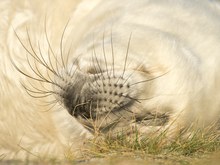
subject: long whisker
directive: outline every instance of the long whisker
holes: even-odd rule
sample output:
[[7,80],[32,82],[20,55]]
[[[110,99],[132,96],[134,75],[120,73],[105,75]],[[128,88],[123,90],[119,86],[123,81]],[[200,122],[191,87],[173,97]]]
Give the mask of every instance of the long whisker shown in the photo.
[[[94,74],[95,80],[95,84],[96,82],[97,86],[101,86],[98,82],[98,80],[104,78],[102,77],[100,78],[99,74]],[[93,56],[92,54],[92,62],[94,67],[93,68],[95,69],[95,73],[99,73],[98,72],[96,68]],[[97,79],[97,77],[98,77],[98,78]],[[90,79],[91,79],[91,78],[90,77]]]
[[[132,71],[132,73],[127,76],[127,79],[126,77],[122,85],[126,85],[125,84],[130,78],[131,77],[135,74],[134,73],[138,71],[138,69],[142,67],[142,64],[140,64],[137,69]],[[129,84],[129,86],[130,86],[130,85]]]
[[110,79],[110,77],[108,71],[108,67],[107,62],[106,55],[105,51],[106,53],[105,48],[105,42],[104,44],[105,40],[105,32],[103,32],[103,37],[102,41],[103,39],[102,44],[103,52],[105,64],[106,69],[108,78]]
[[[100,74],[101,72],[102,78],[103,80],[104,78],[104,76],[99,62],[97,57],[96,50],[94,44],[93,45],[93,50],[94,54],[93,54],[95,58],[95,61],[98,67],[99,71]],[[94,66],[95,66],[95,65],[94,64]],[[97,71],[97,73],[98,73],[98,72]]]
[[[55,70],[52,64],[52,61],[50,57],[49,53],[48,51],[48,56],[49,64],[47,63],[43,56],[40,44],[39,43],[38,41],[38,45],[39,53],[42,59],[44,64],[42,64],[45,68],[51,72],[58,77],[62,78],[62,76],[58,75],[58,74]],[[50,63],[50,67],[49,65]]]
[[62,33],[61,39],[60,42],[60,49],[61,59],[63,67],[64,69],[66,66],[66,65],[64,61],[63,54],[63,41],[67,27],[68,27],[70,20],[71,19],[69,19],[66,24]]
[[[41,46],[39,42],[40,41],[37,41],[37,45],[38,51],[35,50],[29,32],[28,28],[26,27],[27,38],[29,49],[27,47],[20,38],[16,31],[14,29],[14,32],[17,38],[21,45],[27,53],[26,55],[27,63],[28,66],[30,70],[30,73],[27,73],[18,67],[18,66],[9,54],[9,58],[12,64],[16,70],[28,78],[37,82],[41,86],[36,86],[29,82],[29,86],[28,86],[21,82],[22,87],[24,88],[28,95],[34,98],[43,98],[56,95],[58,96],[60,95],[59,93],[52,90],[46,89],[44,85],[45,83],[50,84],[59,88],[63,91],[65,90],[60,84],[55,81],[55,79],[52,79],[51,74],[59,78],[60,80],[65,81],[64,77],[58,72],[58,65],[60,66],[58,59],[58,58],[54,53],[51,46],[47,33],[46,26],[46,22],[45,25],[45,32],[47,43],[49,47],[47,56],[49,57],[49,61],[48,63],[43,54]],[[51,53],[56,62],[55,63],[56,68],[55,70],[53,63],[52,65]],[[50,101],[50,104],[55,104],[59,102],[56,98],[54,101]],[[41,67],[42,67],[46,69],[46,73],[44,75],[40,68]],[[61,39],[62,40],[63,40],[64,34],[64,32]],[[63,65],[64,69],[67,65]],[[62,60],[62,63],[64,63],[64,60]],[[45,102],[47,102],[46,99]]]
[[131,86],[136,85],[141,83],[145,83],[151,81],[152,81],[159,78],[164,76],[170,72],[168,71],[158,76],[151,78],[141,81],[136,82],[132,84],[129,85]]
[[53,50],[51,45],[49,39],[47,28],[46,19],[45,21],[44,28],[45,32],[45,36],[49,49],[48,48],[49,52],[48,50],[48,56],[50,53],[51,51],[51,53],[54,58],[56,62],[55,61],[56,71],[59,75],[59,69],[58,64],[61,68],[62,66],[58,59],[56,54],[54,52],[54,50]]
[[131,40],[132,34],[132,32],[129,37],[129,39],[127,47],[125,59],[123,71],[121,77],[122,79],[124,76],[124,74],[126,69],[128,57]]

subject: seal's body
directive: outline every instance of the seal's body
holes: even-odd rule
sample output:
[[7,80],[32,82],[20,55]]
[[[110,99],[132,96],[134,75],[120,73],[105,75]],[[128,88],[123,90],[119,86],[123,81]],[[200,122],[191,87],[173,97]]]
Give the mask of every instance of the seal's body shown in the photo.
[[[219,98],[220,90],[220,57],[220,10],[218,1],[178,0],[174,1],[156,0],[142,0],[138,1],[126,0],[121,1],[113,0],[107,1],[97,0],[92,2],[88,1],[67,2],[61,6],[58,1],[54,1],[46,15],[47,4],[43,1],[40,7],[35,2],[7,4],[2,2],[1,5],[17,6],[0,15],[10,17],[6,21],[1,40],[2,55],[0,76],[2,80],[1,101],[0,109],[2,114],[0,134],[4,134],[0,143],[2,154],[7,157],[17,156],[22,158],[28,151],[36,155],[43,155],[62,156],[70,143],[74,151],[79,146],[75,145],[84,138],[91,138],[97,130],[103,133],[111,131],[117,132],[125,129],[127,134],[134,125],[141,134],[146,134],[153,129],[167,130],[173,133],[191,125],[202,126],[207,125],[219,118],[220,112]],[[154,117],[167,116],[166,122],[161,122],[155,126],[144,125],[139,121],[144,121],[152,113]],[[50,108],[38,105],[37,101],[50,103]],[[21,80],[24,88],[18,83],[19,78]],[[25,94],[25,89],[31,97]],[[60,7],[64,9],[61,14]],[[68,18],[72,19],[66,23]]]

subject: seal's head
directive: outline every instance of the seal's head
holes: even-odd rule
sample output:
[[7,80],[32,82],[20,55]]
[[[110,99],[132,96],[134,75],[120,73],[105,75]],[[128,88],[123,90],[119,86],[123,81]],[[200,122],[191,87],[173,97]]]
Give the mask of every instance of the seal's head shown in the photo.
[[61,77],[56,77],[56,81],[59,86],[55,86],[54,91],[59,94],[57,98],[65,107],[71,115],[75,117],[86,127],[94,131],[98,129],[104,132],[110,129],[123,122],[124,126],[133,120],[136,112],[135,107],[141,102],[139,96],[143,87],[141,80],[143,80],[143,73],[137,70],[129,69],[125,69],[123,65],[121,66],[114,66],[108,67],[108,65],[101,65],[100,60],[98,60],[90,65],[91,67],[82,68],[80,63],[86,62],[82,60],[75,60],[72,66],[62,70],[60,74],[64,79],[59,78]]

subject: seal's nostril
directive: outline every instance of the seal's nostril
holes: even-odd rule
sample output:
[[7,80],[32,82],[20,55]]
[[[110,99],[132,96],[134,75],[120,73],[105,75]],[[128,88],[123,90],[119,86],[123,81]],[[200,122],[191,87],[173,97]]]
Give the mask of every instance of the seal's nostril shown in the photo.
[[104,70],[102,70],[99,68],[92,67],[88,67],[86,71],[88,74],[96,74],[104,72],[102,71]]
[[94,69],[96,68],[88,68],[87,73],[92,74],[96,74],[98,72]]

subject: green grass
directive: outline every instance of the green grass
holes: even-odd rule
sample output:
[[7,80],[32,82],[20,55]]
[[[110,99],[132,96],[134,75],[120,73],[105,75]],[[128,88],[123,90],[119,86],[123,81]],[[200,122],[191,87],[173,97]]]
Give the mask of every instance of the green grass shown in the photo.
[[192,131],[186,130],[180,135],[175,138],[169,140],[166,135],[166,133],[161,133],[157,135],[145,137],[141,137],[137,132],[129,136],[121,134],[119,134],[115,137],[110,136],[107,135],[103,138],[99,138],[89,141],[88,143],[90,147],[84,150],[82,159],[88,160],[92,159],[102,158],[107,159],[110,157],[119,157],[129,156],[129,158],[139,158],[143,160],[156,159],[162,160],[166,162],[169,161],[178,163],[183,164],[188,164],[193,161],[199,159],[216,152],[220,150],[220,133],[210,128],[207,129],[200,129]]

